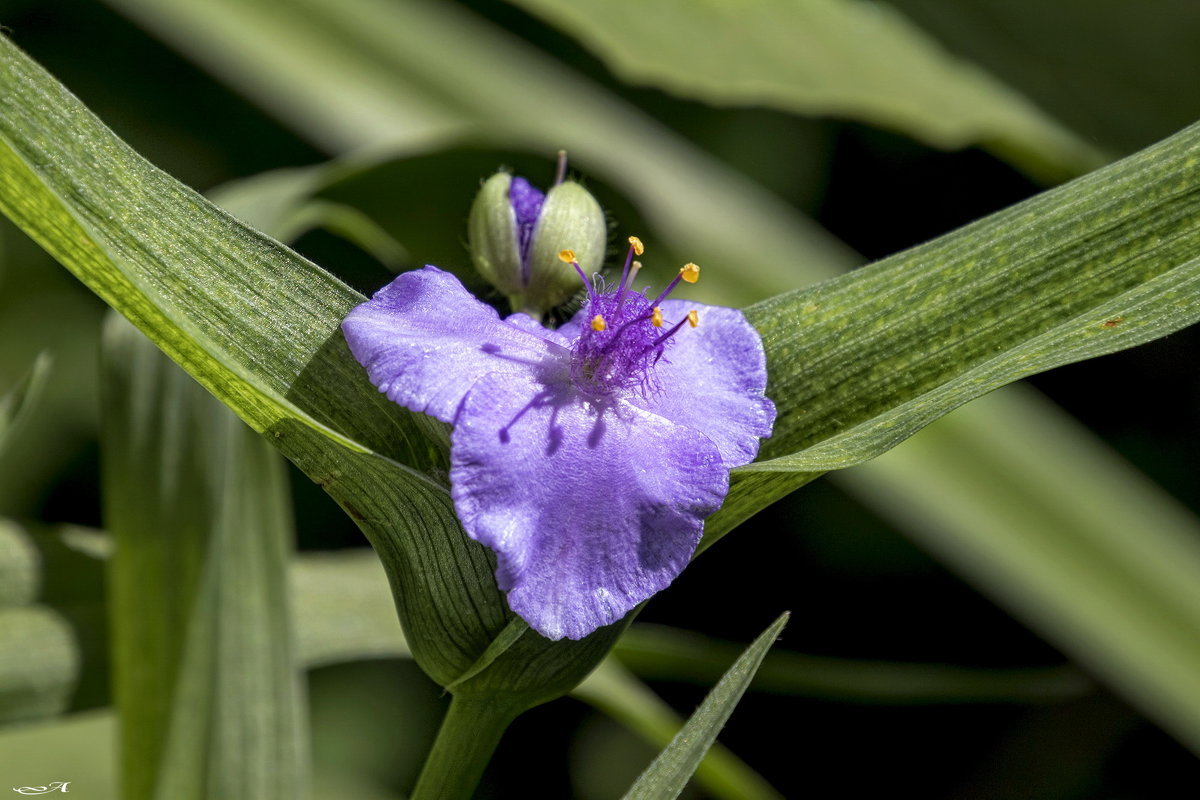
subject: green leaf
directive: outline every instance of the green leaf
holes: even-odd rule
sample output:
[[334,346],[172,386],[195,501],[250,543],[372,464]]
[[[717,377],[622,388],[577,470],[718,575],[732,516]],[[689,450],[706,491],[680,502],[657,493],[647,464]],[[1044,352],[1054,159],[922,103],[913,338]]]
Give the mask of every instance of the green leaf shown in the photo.
[[939,148],[956,148],[982,144],[1031,172],[1049,180],[1088,171],[1104,161],[1097,151],[1019,94],[974,65],[952,55],[900,13],[884,4],[844,0],[747,0],[734,4],[671,0],[649,4],[627,0],[509,0],[578,38],[627,83],[659,87],[674,94],[721,105],[768,106],[797,113],[850,118],[901,131]]
[[[619,662],[611,657],[605,660],[572,694],[600,710],[658,749],[666,747],[682,728],[683,721],[672,708]],[[782,797],[763,778],[719,743],[712,743],[694,771],[695,784],[713,797],[734,800],[769,800]]]
[[31,409],[36,406],[50,369],[51,358],[48,352],[42,352],[36,359],[28,371],[15,385],[0,395],[0,456],[2,456],[7,441],[18,430]]
[[780,411],[774,435],[764,446],[765,459],[742,469],[748,471],[791,470],[810,472],[845,468],[879,455],[954,408],[1001,385],[1056,366],[1109,353],[1158,338],[1200,320],[1200,191],[1195,182],[1195,163],[1200,154],[1200,126],[1194,126],[1155,146],[1060,188],[1042,194],[919,247],[809,289],[773,298],[747,309],[747,317],[760,329],[768,355],[769,393]]
[[[0,206],[113,307],[138,323],[164,350],[258,431],[268,432],[275,444],[329,491],[366,530],[389,569],[415,642],[436,640],[423,631],[458,631],[436,639],[442,649],[427,654],[418,647],[416,658],[447,682],[473,661],[507,619],[483,549],[467,543],[453,515],[446,487],[425,473],[446,463],[421,433],[424,423],[386,400],[366,382],[364,372],[349,355],[337,325],[362,297],[291,251],[241,225],[136,156],[52,80],[4,40],[0,83],[4,84],[0,160]],[[414,600],[445,585],[476,587],[474,598],[423,604]]]
[[286,568],[291,535],[290,500],[282,461],[270,446],[173,364],[128,323],[114,316],[104,330],[104,495],[106,514],[116,547],[110,571],[116,706],[120,710],[122,782],[127,798],[297,798],[307,794],[306,727],[301,678],[293,653]]
[[959,0],[950,4],[942,0],[887,0],[931,34],[1031,98],[1089,141],[1121,153],[1132,152],[1200,117],[1200,105],[1192,91],[1200,66],[1200,56],[1193,33],[1200,24],[1200,6],[1166,0],[1138,4],[1136,26],[1130,26],[1129,5],[1122,0],[1058,0],[1050,4],[1039,0]]
[[677,797],[682,791],[750,683],[760,663],[787,623],[790,614],[785,612],[761,635],[751,644],[716,685],[672,741],[639,778],[624,797],[628,800],[658,800]]

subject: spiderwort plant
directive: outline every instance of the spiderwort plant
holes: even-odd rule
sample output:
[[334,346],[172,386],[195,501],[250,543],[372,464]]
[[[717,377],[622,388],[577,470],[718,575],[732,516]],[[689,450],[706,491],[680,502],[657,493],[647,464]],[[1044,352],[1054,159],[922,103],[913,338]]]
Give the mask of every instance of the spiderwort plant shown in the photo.
[[686,565],[701,537],[704,519],[720,506],[728,489],[729,471],[754,459],[761,438],[770,435],[776,409],[765,396],[766,370],[761,338],[738,310],[668,299],[680,282],[696,282],[700,268],[689,263],[654,300],[634,286],[643,244],[632,236],[620,279],[612,286],[586,273],[573,250],[560,251],[560,267],[585,285],[588,298],[574,318],[552,331],[522,312],[503,319],[489,306],[472,297],[455,277],[432,266],[401,275],[348,315],[342,326],[354,356],[365,366],[372,382],[394,402],[452,424],[450,478],[455,509],[468,535],[494,550],[498,561],[496,578],[512,609],[547,639],[579,639],[623,617],[630,609],[668,585]]

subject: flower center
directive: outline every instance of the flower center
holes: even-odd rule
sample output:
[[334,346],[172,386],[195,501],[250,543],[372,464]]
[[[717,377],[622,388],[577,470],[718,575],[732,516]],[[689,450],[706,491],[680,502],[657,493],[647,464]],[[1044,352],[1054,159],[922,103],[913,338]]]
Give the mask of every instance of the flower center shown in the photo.
[[672,322],[665,320],[660,304],[682,280],[693,284],[698,280],[699,267],[690,263],[684,266],[676,277],[654,301],[631,286],[641,265],[632,258],[645,252],[638,237],[629,237],[630,244],[621,278],[615,287],[595,287],[579,266],[573,252],[567,249],[559,253],[560,259],[574,266],[589,291],[585,319],[590,320],[572,346],[571,380],[580,391],[595,398],[604,398],[623,390],[635,389],[644,392],[653,389],[653,369],[676,333],[686,324],[696,328],[698,317],[696,310],[689,311],[685,318]]

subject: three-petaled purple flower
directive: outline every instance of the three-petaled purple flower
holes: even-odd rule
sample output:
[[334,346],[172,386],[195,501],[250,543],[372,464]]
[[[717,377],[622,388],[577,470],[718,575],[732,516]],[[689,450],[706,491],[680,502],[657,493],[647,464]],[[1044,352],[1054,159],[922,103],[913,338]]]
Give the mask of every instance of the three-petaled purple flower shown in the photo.
[[668,585],[686,565],[701,537],[704,519],[720,506],[728,489],[730,469],[754,460],[761,437],[769,437],[776,409],[764,395],[766,371],[761,339],[738,310],[665,299],[681,278],[694,281],[698,268],[689,264],[655,301],[632,287],[631,261],[642,244],[633,238],[621,280],[614,287],[592,287],[569,251],[562,251],[588,286],[588,300],[571,321],[552,331],[520,312],[505,319],[469,294],[455,277],[432,266],[401,275],[348,315],[342,326],[353,354],[365,366],[373,383],[397,404],[453,424],[450,475],[453,503],[466,532],[498,555],[497,580],[513,610],[545,637],[579,639],[625,615],[631,608]]

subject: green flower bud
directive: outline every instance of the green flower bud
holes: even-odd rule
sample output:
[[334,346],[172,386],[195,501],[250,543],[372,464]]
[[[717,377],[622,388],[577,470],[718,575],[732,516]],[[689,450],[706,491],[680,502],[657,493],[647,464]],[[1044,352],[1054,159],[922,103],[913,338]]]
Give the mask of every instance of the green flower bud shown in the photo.
[[585,275],[598,271],[603,260],[606,242],[606,225],[603,212],[596,200],[580,185],[572,181],[560,182],[544,194],[524,179],[500,172],[486,181],[475,199],[468,222],[468,239],[473,260],[479,273],[509,298],[514,311],[523,311],[539,318],[548,310],[564,302],[580,288],[578,276],[572,268],[565,268],[557,254],[564,249],[573,250]]
[[468,244],[476,270],[492,285],[509,297],[524,295],[524,285],[516,217],[509,195],[512,178],[509,174],[500,171],[485,182],[476,197],[471,209],[468,221]]

